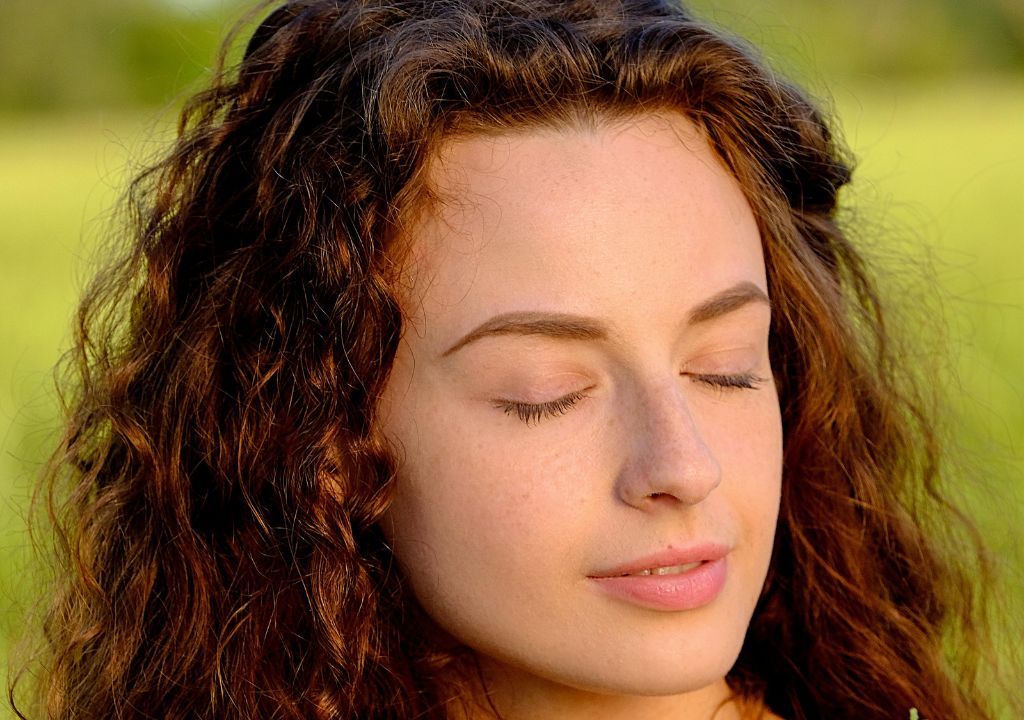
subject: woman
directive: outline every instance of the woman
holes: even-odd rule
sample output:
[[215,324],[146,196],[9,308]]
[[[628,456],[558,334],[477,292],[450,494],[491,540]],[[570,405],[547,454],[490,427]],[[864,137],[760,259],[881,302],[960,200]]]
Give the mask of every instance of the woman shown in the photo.
[[76,360],[80,383],[50,478],[66,574],[48,616],[40,717],[373,718],[902,718],[914,707],[930,719],[994,717],[977,681],[984,642],[968,572],[921,523],[929,509],[950,514],[938,494],[938,441],[895,356],[863,260],[836,222],[837,194],[851,173],[823,118],[800,91],[775,77],[745,50],[666,0],[458,0],[423,2],[302,0],[278,6],[256,29],[238,66],[187,106],[172,153],[135,184],[136,232],[129,258],[98,279],[81,308]]

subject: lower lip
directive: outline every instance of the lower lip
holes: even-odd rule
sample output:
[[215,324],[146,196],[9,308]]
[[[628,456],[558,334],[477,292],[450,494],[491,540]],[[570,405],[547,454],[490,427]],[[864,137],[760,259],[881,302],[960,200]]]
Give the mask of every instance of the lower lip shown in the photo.
[[719,595],[725,584],[727,577],[726,559],[723,557],[682,573],[667,575],[633,575],[618,577],[591,578],[606,592],[615,597],[640,606],[656,610],[671,611],[692,610],[709,604]]

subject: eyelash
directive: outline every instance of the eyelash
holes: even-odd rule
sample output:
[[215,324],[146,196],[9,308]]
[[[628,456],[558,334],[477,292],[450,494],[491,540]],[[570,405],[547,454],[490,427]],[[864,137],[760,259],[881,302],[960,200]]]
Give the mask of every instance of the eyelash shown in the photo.
[[[556,400],[542,403],[527,403],[518,401],[504,400],[494,401],[495,406],[507,415],[515,415],[527,425],[539,423],[542,419],[564,415],[586,396],[588,389],[576,391]],[[723,392],[742,390],[753,390],[767,380],[750,373],[738,374],[683,374],[694,380]]]
[[683,373],[688,377],[723,392],[738,390],[751,390],[756,389],[767,380],[748,372],[736,374],[695,374]]
[[580,400],[586,396],[587,389],[573,392],[561,398],[551,401],[537,404],[505,400],[495,401],[495,406],[503,410],[506,415],[514,414],[523,422],[528,425],[538,423],[541,419],[563,415],[575,406]]

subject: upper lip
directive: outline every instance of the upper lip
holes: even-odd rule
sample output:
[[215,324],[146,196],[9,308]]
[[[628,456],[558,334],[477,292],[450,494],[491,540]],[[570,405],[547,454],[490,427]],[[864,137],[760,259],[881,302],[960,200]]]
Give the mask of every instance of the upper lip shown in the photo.
[[629,561],[620,565],[598,571],[588,576],[592,578],[609,578],[635,574],[647,569],[676,566],[697,562],[713,562],[728,554],[730,548],[724,544],[713,542],[706,542],[677,548],[668,548]]

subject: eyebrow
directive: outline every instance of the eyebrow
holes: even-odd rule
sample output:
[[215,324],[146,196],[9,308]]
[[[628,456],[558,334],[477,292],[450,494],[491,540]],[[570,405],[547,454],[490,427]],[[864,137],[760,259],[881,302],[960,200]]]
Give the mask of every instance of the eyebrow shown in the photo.
[[[578,315],[562,313],[524,311],[504,313],[492,317],[468,333],[442,353],[441,357],[447,357],[473,342],[485,337],[507,335],[537,335],[558,339],[597,341],[607,339],[610,333],[607,326],[597,319]],[[733,312],[753,302],[771,304],[766,293],[752,282],[744,281],[715,294],[691,310],[687,317],[687,325],[693,325],[706,323]]]
[[735,311],[751,303],[762,303],[771,308],[771,303],[769,297],[762,289],[752,282],[748,281],[743,281],[714,295],[691,310],[688,316],[687,324],[692,325],[705,323]]
[[512,312],[494,316],[467,334],[441,355],[447,357],[467,345],[484,337],[503,335],[540,335],[552,338],[580,340],[602,340],[608,337],[608,328],[596,319],[571,314],[540,312]]

